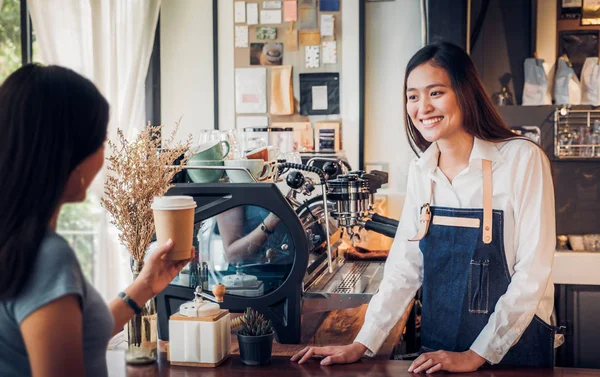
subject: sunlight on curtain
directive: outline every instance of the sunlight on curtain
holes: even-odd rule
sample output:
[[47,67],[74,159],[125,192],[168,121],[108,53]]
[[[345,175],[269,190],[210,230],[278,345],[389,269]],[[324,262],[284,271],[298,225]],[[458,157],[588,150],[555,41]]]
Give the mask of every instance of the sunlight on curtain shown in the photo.
[[[93,81],[110,103],[111,109],[108,137],[113,141],[118,127],[130,138],[145,126],[145,81],[154,40],[161,0],[28,0],[33,25],[38,39],[42,63],[55,64],[71,68]],[[84,240],[89,229],[78,229],[61,229],[65,237],[77,246],[78,242],[86,247],[94,247],[91,276],[95,286],[107,301],[112,298],[131,281],[128,254],[119,243],[116,229],[109,224],[110,216],[99,207],[99,198],[103,195],[104,168],[90,187],[89,200],[83,204],[87,208],[79,211],[88,215],[93,223],[91,227],[97,238],[91,244]],[[65,211],[75,211],[72,206],[64,209],[61,216],[65,217]],[[68,227],[69,219],[63,219],[63,225]],[[75,228],[82,224],[70,225]],[[79,254],[85,254],[79,249]]]

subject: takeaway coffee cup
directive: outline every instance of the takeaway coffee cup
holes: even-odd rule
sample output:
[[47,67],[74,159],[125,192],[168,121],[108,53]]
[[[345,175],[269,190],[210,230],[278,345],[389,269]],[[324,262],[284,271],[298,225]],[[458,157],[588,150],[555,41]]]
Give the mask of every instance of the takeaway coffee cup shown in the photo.
[[173,246],[170,252],[166,255],[165,259],[176,260],[183,260],[191,257],[194,223],[194,209],[197,205],[191,196],[163,196],[161,197],[155,197],[151,208],[153,209],[155,225],[155,230],[157,237],[157,241],[159,245],[164,245],[170,237],[173,242]]

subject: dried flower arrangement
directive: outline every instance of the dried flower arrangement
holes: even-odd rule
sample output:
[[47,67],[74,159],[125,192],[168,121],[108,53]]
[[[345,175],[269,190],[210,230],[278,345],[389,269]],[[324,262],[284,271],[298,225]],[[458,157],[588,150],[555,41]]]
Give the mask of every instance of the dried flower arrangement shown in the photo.
[[[125,138],[122,130],[118,130],[118,138],[116,143],[108,142],[110,153],[107,158],[108,164],[107,168],[109,172],[104,187],[104,196],[101,200],[101,204],[112,216],[112,223],[119,232],[119,239],[135,261],[142,262],[154,233],[154,220],[151,205],[154,197],[164,195],[169,188],[173,178],[185,165],[189,157],[186,153],[190,147],[192,142],[191,134],[185,143],[178,143],[174,146],[174,137],[180,125],[177,121],[174,131],[163,144],[161,136],[162,125],[154,126],[148,125],[137,137],[134,141],[130,142]],[[178,164],[173,163],[184,154]]]

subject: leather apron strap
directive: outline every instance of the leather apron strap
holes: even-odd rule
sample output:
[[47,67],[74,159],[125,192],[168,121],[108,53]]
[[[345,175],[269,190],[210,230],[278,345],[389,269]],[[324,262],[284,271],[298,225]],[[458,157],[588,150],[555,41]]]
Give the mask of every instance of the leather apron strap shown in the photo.
[[492,181],[492,162],[489,160],[482,160],[483,180],[483,241],[486,245],[492,242],[492,224],[493,220],[492,193],[493,188]]
[[[492,180],[492,162],[489,160],[482,160],[483,180],[483,229],[482,236],[484,244],[488,244],[492,242],[493,209],[492,204],[493,189]],[[421,208],[418,231],[416,235],[407,241],[419,241],[425,237],[428,231],[431,220],[431,215],[430,206],[433,200],[434,181],[430,180],[430,193],[429,202],[424,204]]]

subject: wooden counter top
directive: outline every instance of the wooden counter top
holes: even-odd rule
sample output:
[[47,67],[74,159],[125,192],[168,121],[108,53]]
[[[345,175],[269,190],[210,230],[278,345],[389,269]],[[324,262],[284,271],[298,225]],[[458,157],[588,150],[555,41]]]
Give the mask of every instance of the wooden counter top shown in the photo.
[[[368,304],[362,306],[352,309],[339,310],[323,313],[317,313],[303,316],[302,321],[302,338],[299,344],[281,344],[274,342],[272,356],[285,356],[290,357],[307,346],[343,345],[352,343],[360,330],[364,321],[364,318]],[[389,359],[392,355],[395,347],[398,343],[406,325],[413,304],[412,301],[405,313],[398,323],[392,330],[390,334],[380,349],[377,354],[377,358]],[[232,337],[231,353],[235,354],[239,354],[239,350],[237,342],[237,337],[233,330]]]
[[[339,377],[346,376],[363,376],[376,377],[391,376],[395,377],[424,376],[426,374],[414,374],[407,371],[411,361],[399,361],[365,358],[355,364],[326,366],[321,366],[318,359],[312,359],[301,365],[292,362],[286,357],[274,357],[270,365],[258,367],[250,367],[242,364],[238,355],[233,355],[223,364],[216,368],[202,368],[170,366],[162,352],[160,362],[147,366],[129,366],[125,369],[123,363],[124,358],[123,351],[109,351],[109,377],[186,377],[190,376],[217,377],[231,377],[254,376],[268,377],[323,376]],[[600,377],[600,370],[560,368],[548,369],[522,369],[485,370],[464,374],[450,374],[454,377],[585,377]],[[450,375],[443,373],[436,373],[436,376]]]

